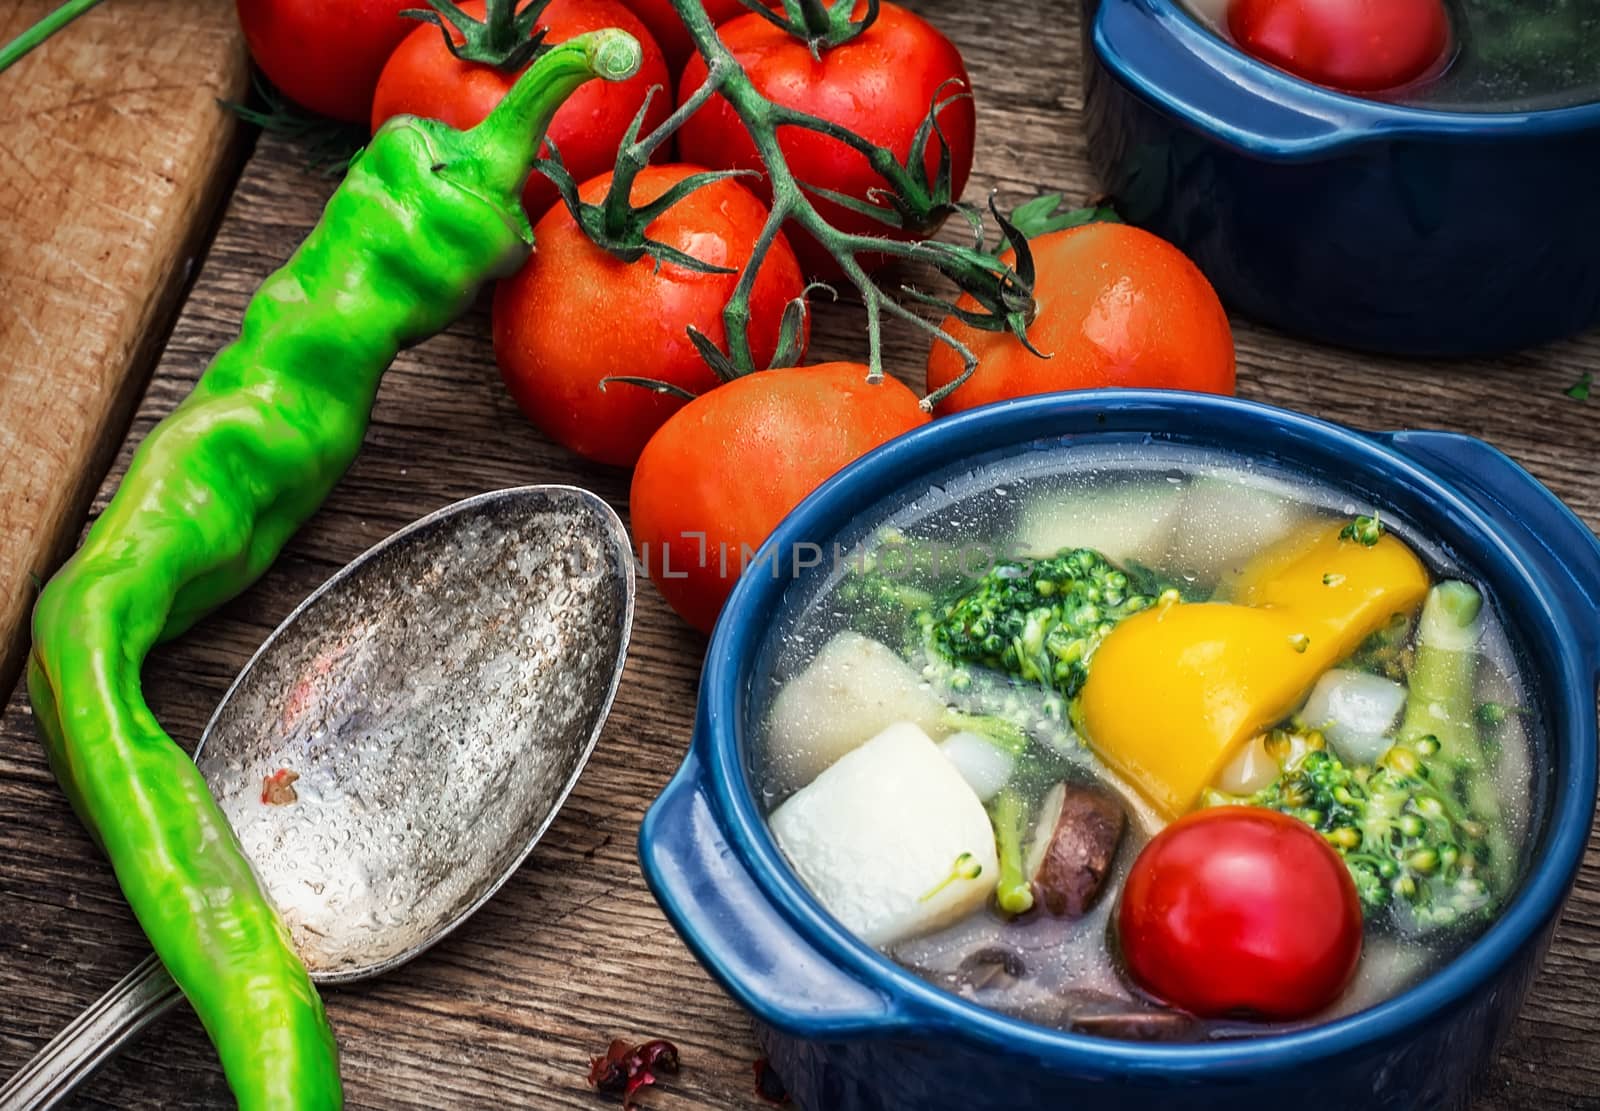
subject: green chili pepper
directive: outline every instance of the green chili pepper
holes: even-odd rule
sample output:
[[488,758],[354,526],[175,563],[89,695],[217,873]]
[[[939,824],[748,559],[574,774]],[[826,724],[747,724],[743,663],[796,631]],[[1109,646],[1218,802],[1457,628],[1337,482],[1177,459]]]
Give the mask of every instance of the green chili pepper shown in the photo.
[[54,773],[107,856],[142,928],[209,1033],[241,1108],[332,1108],[341,1102],[336,1048],[316,990],[194,763],[167,736],[143,700],[140,673],[146,653],[255,581],[352,462],[364,435],[379,379],[401,346],[437,332],[467,307],[480,283],[513,270],[525,257],[533,237],[518,198],[550,118],[568,94],[594,75],[621,81],[638,69],[639,45],[624,32],[609,29],[572,39],[545,52],[483,123],[466,133],[414,117],[390,120],[355,161],[318,224],[286,265],[267,279],[245,312],[239,339],[219,353],[190,395],[140,446],[116,495],[75,555],[43,589],[34,612],[29,691]]

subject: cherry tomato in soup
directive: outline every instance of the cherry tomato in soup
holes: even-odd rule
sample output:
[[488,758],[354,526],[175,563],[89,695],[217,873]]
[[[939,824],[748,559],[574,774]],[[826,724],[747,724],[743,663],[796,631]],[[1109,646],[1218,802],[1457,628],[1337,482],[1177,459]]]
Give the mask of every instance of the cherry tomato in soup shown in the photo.
[[[1125,224],[1097,223],[1046,234],[1029,242],[1037,270],[1034,291],[1037,312],[1027,331],[1031,344],[1048,358],[1033,354],[1011,333],[981,331],[951,316],[942,327],[978,356],[975,374],[938,405],[941,415],[1000,400],[1051,391],[1115,386],[1182,389],[1231,395],[1235,385],[1235,350],[1226,313],[1206,278],[1180,250],[1152,234]],[[927,385],[930,393],[957,379],[965,364],[950,345],[936,341],[928,358]],[[968,296],[957,304],[973,311],[980,306]],[[1011,251],[1001,257],[1014,262]]]
[[1300,77],[1333,89],[1372,93],[1409,84],[1442,64],[1450,45],[1450,24],[1443,0],[1233,0],[1228,10],[1228,29],[1246,52]]
[[[718,33],[742,66],[756,88],[770,100],[843,126],[905,159],[937,93],[942,98],[971,89],[961,54],[945,36],[919,16],[886,1],[871,27],[854,39],[814,56],[805,42],[753,12],[730,21]],[[863,200],[886,185],[864,156],[839,140],[792,126],[778,130],[779,147],[800,181]],[[727,101],[717,96],[696,113],[679,131],[679,153],[685,160],[717,168],[765,169],[741,120]],[[938,119],[951,151],[953,197],[960,198],[974,159],[975,109],[969,96],[946,105]],[[813,194],[809,199],[829,222],[842,231],[904,239],[926,238],[935,229],[899,230]],[[836,263],[810,237],[795,233],[792,241],[808,274],[837,275]],[[699,56],[689,59],[679,86],[680,104],[704,83],[707,70]],[[930,143],[924,160],[930,180],[938,168],[938,144]],[[863,257],[864,265],[882,261]]]
[[342,0],[337,4],[318,0],[237,0],[237,13],[252,58],[275,86],[293,101],[316,112],[342,120],[362,122],[368,119],[379,74],[391,52],[419,24],[399,13],[420,6],[413,0]]
[[1186,815],[1153,838],[1134,862],[1123,891],[1116,925],[1122,954],[1134,982],[1155,998],[1205,1018],[1242,1014],[1276,1021],[1309,1017],[1335,1002],[1355,974],[1362,948],[1362,912],[1353,879],[1337,854],[1314,830],[1288,815],[1259,808],[1221,807]]
[[[625,0],[626,5],[642,19],[661,48],[674,74],[680,73],[683,64],[694,51],[692,40],[672,5],[671,0]],[[720,24],[749,11],[739,0],[703,0],[704,8],[714,24]]]
[[[867,367],[852,363],[827,364],[757,372],[729,382],[685,405],[666,422],[645,447],[634,472],[630,494],[631,525],[641,561],[665,600],[690,624],[708,634],[747,557],[752,556],[783,517],[827,478],[871,449],[930,420],[912,391],[892,377],[869,384]],[[797,565],[821,553],[790,552],[750,573],[791,574]]]
[[[654,431],[685,403],[682,399],[624,383],[600,384],[609,376],[652,378],[700,395],[717,387],[720,381],[693,346],[686,329],[693,327],[726,352],[723,311],[767,219],[767,207],[737,180],[727,179],[696,189],[655,219],[646,230],[650,238],[734,273],[702,273],[646,256],[626,263],[593,244],[563,204],[552,208],[535,226],[537,249],[519,272],[497,286],[493,316],[495,351],[504,379],[523,412],[539,429],[586,458],[619,466],[633,463]],[[788,303],[803,294],[805,284],[793,252],[780,233],[758,270],[750,300],[749,340],[756,365],[767,366],[776,351],[782,317]],[[672,165],[645,168],[633,182],[633,204],[646,205],[701,168]],[[613,175],[604,174],[579,188],[583,201],[599,204],[610,187]]]
[[[578,89],[558,110],[548,129],[549,139],[559,148],[566,169],[580,183],[613,168],[621,139],[652,86],[669,87],[670,79],[662,53],[640,20],[618,0],[550,0],[537,19],[537,26],[547,30],[547,43],[560,43],[588,31],[617,26],[638,38],[644,57],[638,74],[624,82],[591,81]],[[449,51],[438,26],[422,25],[403,40],[382,70],[372,105],[371,126],[374,131],[392,115],[407,114],[436,119],[462,130],[477,125],[499,102],[521,74],[461,60]],[[529,176],[522,200],[530,220],[536,221],[559,199],[554,185],[537,170]],[[643,128],[646,132],[665,119],[670,110],[667,96],[657,93]],[[470,17],[482,20],[486,7],[484,0],[467,0],[459,6]]]

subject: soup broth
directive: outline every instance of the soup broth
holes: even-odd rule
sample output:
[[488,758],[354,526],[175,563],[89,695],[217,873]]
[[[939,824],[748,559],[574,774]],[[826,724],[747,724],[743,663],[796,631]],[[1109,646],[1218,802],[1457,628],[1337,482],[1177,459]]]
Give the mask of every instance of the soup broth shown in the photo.
[[[749,769],[781,849],[820,902],[865,940],[920,977],[983,1006],[1047,1026],[1120,1038],[1190,1040],[1246,1036],[1287,1028],[1249,1013],[1197,1016],[1159,1001],[1134,983],[1117,951],[1115,919],[1122,883],[1147,842],[1177,816],[1161,782],[1144,779],[1092,714],[1102,650],[1139,613],[1247,599],[1251,576],[1299,540],[1344,528],[1334,549],[1360,548],[1359,524],[1393,538],[1421,560],[1431,591],[1450,579],[1483,589],[1445,550],[1333,488],[1176,447],[1146,444],[1044,453],[963,474],[898,509],[839,559],[784,621],[753,703],[760,724]],[[1534,815],[1533,706],[1507,634],[1487,595],[1471,632],[1472,752],[1455,751],[1444,863],[1411,854],[1396,872],[1361,874],[1378,834],[1344,856],[1363,895],[1364,946],[1357,974],[1336,1001],[1287,1025],[1317,1023],[1373,1005],[1415,983],[1472,941],[1515,887]],[[1302,684],[1291,710],[1250,740],[1271,762],[1229,758],[1185,811],[1229,804],[1273,805],[1310,823],[1319,817],[1284,803],[1294,776],[1337,760],[1377,797],[1381,768],[1410,721],[1390,699],[1403,696],[1416,668],[1419,602]],[[997,599],[1046,567],[1098,575],[1091,594],[1074,594],[1036,629],[999,644],[973,615],[974,598]],[[1155,676],[1125,704],[1168,697]],[[1058,584],[1028,603],[1036,616],[1062,595]],[[1052,879],[1059,858],[1074,865]],[[1428,755],[1430,738],[1409,745]]]
[[[1600,0],[1452,0],[1449,6],[1456,49],[1444,71],[1381,97],[1395,102],[1443,110],[1469,112],[1512,112],[1558,108],[1600,100]],[[1191,11],[1206,25],[1228,38],[1226,16],[1229,0],[1184,0]]]

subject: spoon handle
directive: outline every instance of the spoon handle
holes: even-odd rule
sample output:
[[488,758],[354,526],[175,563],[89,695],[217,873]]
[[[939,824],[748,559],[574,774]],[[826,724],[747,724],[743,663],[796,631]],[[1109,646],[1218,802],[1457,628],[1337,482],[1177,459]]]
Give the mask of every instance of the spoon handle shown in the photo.
[[152,953],[98,1000],[87,1008],[36,1054],[0,1090],[0,1111],[33,1111],[54,1106],[105,1061],[117,1053],[149,1024],[182,998],[178,988],[157,957]]

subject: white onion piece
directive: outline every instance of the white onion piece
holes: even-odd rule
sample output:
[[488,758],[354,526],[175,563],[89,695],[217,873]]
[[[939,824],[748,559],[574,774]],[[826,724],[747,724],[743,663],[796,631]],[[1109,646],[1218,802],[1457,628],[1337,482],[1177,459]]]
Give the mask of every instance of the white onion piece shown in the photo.
[[976,733],[961,731],[951,735],[941,743],[940,748],[983,802],[987,803],[1004,788],[1011,776],[1015,762],[1013,755],[992,741]]
[[1223,768],[1217,777],[1216,786],[1221,790],[1230,794],[1242,796],[1251,795],[1275,782],[1281,774],[1281,768],[1277,760],[1267,751],[1265,736],[1258,736],[1243,744],[1235,755]]
[[1310,728],[1319,730],[1341,758],[1348,762],[1371,765],[1394,743],[1389,736],[1404,706],[1407,695],[1406,688],[1383,677],[1363,672],[1335,669],[1324,674],[1315,685],[1300,716]]

